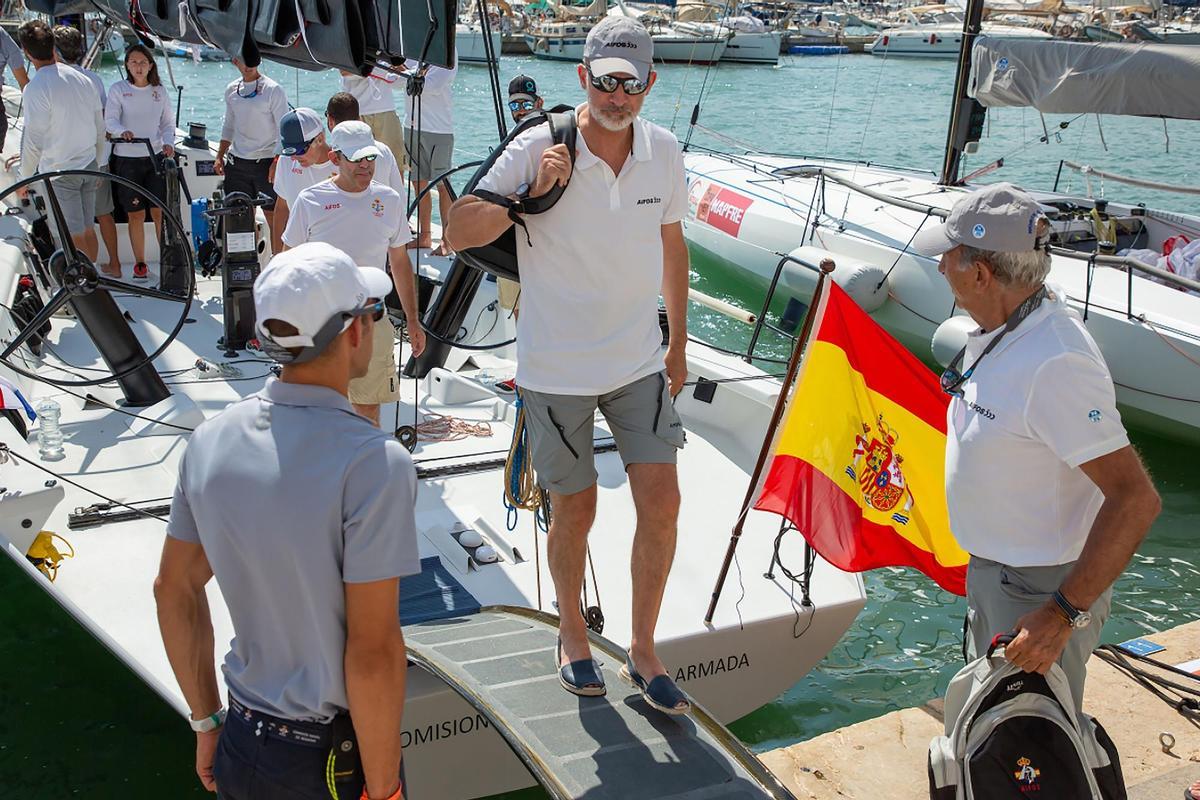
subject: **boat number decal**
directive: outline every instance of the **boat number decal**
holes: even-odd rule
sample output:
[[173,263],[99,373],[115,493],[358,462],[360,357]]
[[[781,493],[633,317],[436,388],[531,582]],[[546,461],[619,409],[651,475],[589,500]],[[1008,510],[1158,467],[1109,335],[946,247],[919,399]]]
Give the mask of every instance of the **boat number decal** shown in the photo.
[[727,672],[750,667],[747,653],[743,652],[741,655],[734,654],[721,658],[714,659],[678,668],[674,680],[678,682],[700,679]]
[[738,235],[746,211],[754,201],[731,190],[714,185],[710,185],[701,198],[697,207],[696,218],[699,222],[704,222],[734,237]]
[[480,714],[445,720],[411,730],[403,730],[401,736],[403,748],[451,738],[489,728],[490,724],[488,720]]

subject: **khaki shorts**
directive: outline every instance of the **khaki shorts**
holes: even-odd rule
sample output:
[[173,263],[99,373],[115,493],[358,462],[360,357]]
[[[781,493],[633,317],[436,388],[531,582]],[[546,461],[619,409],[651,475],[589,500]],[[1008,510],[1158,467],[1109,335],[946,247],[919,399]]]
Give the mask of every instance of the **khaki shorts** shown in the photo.
[[373,324],[373,354],[366,375],[352,380],[349,385],[349,399],[353,404],[364,405],[375,405],[397,401],[399,397],[399,382],[395,357],[395,329],[387,316]]
[[532,462],[542,487],[560,494],[572,494],[585,490],[595,483],[598,476],[594,462],[594,421],[597,408],[601,411],[611,430],[624,466],[639,463],[676,463],[678,450],[684,446],[685,438],[681,421],[674,408],[665,371],[643,377],[613,391],[599,396],[558,395],[521,389]]
[[361,119],[368,124],[372,131],[375,139],[387,145],[391,150],[396,159],[398,166],[402,171],[407,169],[409,163],[405,146],[403,127],[395,111],[385,111],[377,113],[362,115]]

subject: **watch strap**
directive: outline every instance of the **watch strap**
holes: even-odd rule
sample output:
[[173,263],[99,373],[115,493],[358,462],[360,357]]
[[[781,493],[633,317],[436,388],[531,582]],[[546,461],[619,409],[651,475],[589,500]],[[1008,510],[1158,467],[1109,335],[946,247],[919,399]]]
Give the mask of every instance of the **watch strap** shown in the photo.
[[1075,621],[1083,612],[1073,606],[1065,597],[1061,591],[1055,591],[1053,595],[1055,602],[1059,609],[1065,616],[1069,624],[1074,625]]
[[199,733],[205,733],[213,731],[221,727],[225,720],[227,713],[227,709],[223,707],[212,714],[200,719],[189,719],[189,723],[193,731]]

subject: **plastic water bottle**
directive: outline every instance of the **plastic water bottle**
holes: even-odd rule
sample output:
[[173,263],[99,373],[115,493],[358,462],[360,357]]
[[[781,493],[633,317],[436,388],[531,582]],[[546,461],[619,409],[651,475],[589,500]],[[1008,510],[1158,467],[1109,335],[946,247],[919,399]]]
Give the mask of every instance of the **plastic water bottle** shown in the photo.
[[46,397],[38,402],[35,408],[39,423],[37,437],[40,456],[45,461],[56,461],[64,458],[63,437],[60,427],[60,418],[61,410],[59,404],[54,400]]

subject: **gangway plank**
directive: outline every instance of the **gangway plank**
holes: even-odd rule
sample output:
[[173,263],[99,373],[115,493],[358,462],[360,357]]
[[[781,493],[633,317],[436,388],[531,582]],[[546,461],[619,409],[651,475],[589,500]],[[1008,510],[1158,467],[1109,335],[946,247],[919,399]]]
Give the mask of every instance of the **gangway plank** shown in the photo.
[[440,619],[404,626],[409,659],[445,682],[485,716],[554,800],[650,798],[689,800],[768,798],[794,800],[793,795],[728,731],[698,705],[686,716],[668,716],[648,707],[638,692],[618,678],[625,652],[609,640],[590,632],[591,645],[609,690],[605,697],[577,697],[563,690],[556,677],[554,657],[558,617],[541,612],[510,606],[487,606],[476,614]]

